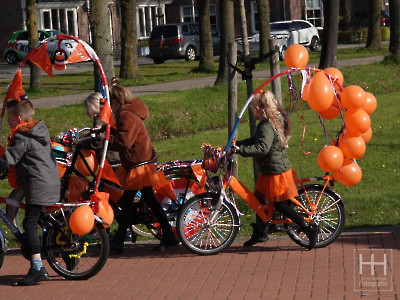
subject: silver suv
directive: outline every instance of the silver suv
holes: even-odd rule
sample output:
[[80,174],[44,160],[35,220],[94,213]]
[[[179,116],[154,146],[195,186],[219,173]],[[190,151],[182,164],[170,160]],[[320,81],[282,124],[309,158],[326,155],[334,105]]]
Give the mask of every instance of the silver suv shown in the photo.
[[[149,46],[150,50],[149,57],[152,58],[155,64],[159,64],[169,59],[175,59],[184,58],[188,61],[192,61],[196,59],[200,52],[200,40],[198,23],[171,23],[173,24],[168,24],[156,26],[152,31],[149,40]],[[219,35],[216,31],[212,31],[214,55],[219,53],[220,40]]]

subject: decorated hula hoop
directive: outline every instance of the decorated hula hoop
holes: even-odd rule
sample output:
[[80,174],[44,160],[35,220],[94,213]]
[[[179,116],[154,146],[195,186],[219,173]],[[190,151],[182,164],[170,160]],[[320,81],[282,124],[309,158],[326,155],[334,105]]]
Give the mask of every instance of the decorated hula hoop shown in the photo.
[[[60,34],[43,40],[33,47],[21,62],[16,71],[13,79],[9,85],[6,94],[0,116],[0,129],[1,129],[8,99],[23,100],[26,96],[25,92],[22,87],[22,80],[21,69],[28,60],[35,64],[47,73],[51,78],[53,75],[53,67],[58,70],[64,70],[67,64],[76,63],[87,61],[93,61],[98,67],[100,71],[100,75],[102,92],[105,101],[101,105],[104,110],[101,114],[108,125],[106,129],[103,151],[99,165],[99,170],[96,176],[96,184],[94,192],[97,193],[100,180],[102,174],[107,151],[110,133],[110,121],[112,122],[109,93],[107,81],[102,65],[99,58],[91,46],[82,40],[76,37],[64,34]],[[47,45],[51,42],[57,43],[57,51],[55,54],[54,65],[52,65],[47,49]],[[65,55],[61,48],[62,41],[68,41],[73,44],[71,53],[66,60]]]

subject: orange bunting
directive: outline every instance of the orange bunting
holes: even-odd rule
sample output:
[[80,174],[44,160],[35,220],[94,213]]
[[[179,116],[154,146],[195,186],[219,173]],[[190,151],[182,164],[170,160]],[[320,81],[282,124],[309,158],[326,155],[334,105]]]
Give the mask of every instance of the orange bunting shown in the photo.
[[52,66],[47,50],[47,43],[43,43],[45,44],[41,45],[37,48],[36,48],[27,55],[29,55],[28,59],[42,69],[51,77],[53,76],[52,70]]
[[90,55],[89,55],[84,46],[80,43],[78,43],[78,44],[73,51],[66,61],[66,63],[75,63],[85,61],[90,61],[91,59]]
[[100,99],[100,114],[99,119],[104,122],[115,128],[116,128],[116,126],[113,119],[111,108],[107,100],[108,99]]
[[15,74],[13,81],[11,83],[8,88],[7,93],[5,97],[5,101],[9,100],[7,99],[20,100],[20,92],[22,89],[22,77],[21,72],[19,69]]

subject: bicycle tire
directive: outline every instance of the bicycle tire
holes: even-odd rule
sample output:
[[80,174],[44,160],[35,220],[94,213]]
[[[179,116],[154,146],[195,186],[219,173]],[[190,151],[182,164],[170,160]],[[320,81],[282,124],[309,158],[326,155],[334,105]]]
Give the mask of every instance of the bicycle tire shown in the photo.
[[68,214],[65,219],[60,213],[56,218],[60,225],[47,228],[43,237],[43,251],[51,268],[58,274],[66,279],[77,280],[85,280],[94,276],[103,268],[109,255],[109,238],[106,230],[101,223],[96,222],[91,232],[85,235],[77,235],[71,232],[68,226]]
[[[226,201],[223,201],[221,208],[216,212],[215,204],[218,200],[218,195],[211,193],[203,193],[195,196],[185,202],[178,213],[177,224],[177,232],[180,240],[185,247],[193,253],[201,255],[211,255],[220,253],[226,248],[230,246],[235,239],[239,229],[239,218],[234,207]],[[210,225],[209,218],[214,212],[218,215]]]
[[[320,231],[317,242],[314,248],[322,248],[327,246],[336,240],[336,239],[341,233],[344,228],[345,222],[345,214],[342,199],[333,191],[327,187],[326,187],[323,192],[319,201],[319,204],[311,218],[315,223],[320,225]],[[297,198],[301,204],[311,211],[307,201],[307,195],[311,202],[315,202],[316,199],[321,193],[323,186],[319,185],[309,185],[304,188],[299,189],[299,195]],[[294,223],[286,223],[285,226],[287,233],[292,240],[300,246],[307,247],[309,243],[309,239],[306,237],[305,233],[301,231],[298,225]],[[305,217],[308,215],[299,207],[293,203],[293,208],[300,214]]]
[[[199,191],[204,192],[197,180],[192,174],[191,168],[175,168],[177,169],[166,170],[164,175],[169,182],[174,181],[175,182],[170,185],[174,187],[178,186],[177,182],[180,181],[180,186],[189,186],[189,189],[174,189],[173,191],[179,202],[183,203],[192,197]],[[148,224],[142,224],[132,225],[132,231],[138,235],[146,237],[154,237],[160,240],[162,239],[162,234],[160,230],[160,227],[155,224],[157,223],[152,223]],[[167,215],[168,220],[173,229],[176,228],[176,222],[177,214],[179,206],[172,208],[162,206]],[[161,201],[173,201],[169,198],[165,196],[165,199],[158,199]],[[183,183],[181,182],[183,179]]]

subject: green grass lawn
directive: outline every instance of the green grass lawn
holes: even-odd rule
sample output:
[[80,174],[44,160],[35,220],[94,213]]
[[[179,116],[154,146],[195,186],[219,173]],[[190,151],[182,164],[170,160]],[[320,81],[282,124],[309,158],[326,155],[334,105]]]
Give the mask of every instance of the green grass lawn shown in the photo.
[[[399,162],[400,152],[400,111],[397,106],[400,95],[400,65],[387,62],[369,65],[343,68],[341,70],[344,76],[344,86],[352,84],[359,85],[376,96],[378,104],[377,110],[371,115],[373,136],[367,147],[365,155],[358,161],[364,176],[358,185],[351,187],[344,186],[337,182],[333,188],[345,199],[346,228],[352,228],[400,225],[399,217],[400,209],[397,204],[400,193],[400,166]],[[172,160],[185,160],[201,158],[201,144],[205,142],[215,145],[225,145],[228,139],[227,120],[227,86],[217,86],[184,91],[178,91],[146,96],[141,99],[150,107],[151,117],[145,122],[153,141],[161,162]],[[326,143],[321,125],[315,112],[299,101],[292,116],[292,137],[288,151],[291,162],[301,178],[324,174],[317,166],[316,158],[319,151]],[[82,104],[49,109],[37,109],[35,118],[45,120],[53,136],[72,127],[83,127],[91,124]],[[251,160],[239,157],[239,179],[252,190],[254,183]],[[248,223],[255,217],[244,203],[238,205],[245,214],[243,220],[245,225],[240,234],[249,234]],[[249,133],[247,111],[238,130],[239,139],[247,137]],[[334,136],[340,128],[340,118],[326,122],[326,127],[330,135]],[[238,88],[239,110],[247,98],[244,83],[240,82]],[[0,182],[0,195],[7,196],[10,191],[5,180]],[[5,146],[8,130],[5,121],[0,141]],[[287,78],[282,78],[285,99],[287,99]],[[261,83],[255,82],[254,87]]]

